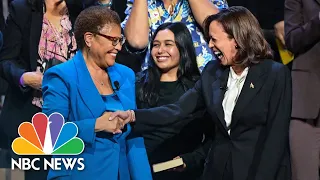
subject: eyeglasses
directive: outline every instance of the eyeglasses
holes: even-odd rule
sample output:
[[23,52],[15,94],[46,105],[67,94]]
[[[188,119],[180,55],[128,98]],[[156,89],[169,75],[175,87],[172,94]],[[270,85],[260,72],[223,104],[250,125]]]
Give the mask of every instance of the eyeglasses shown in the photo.
[[122,34],[121,37],[114,37],[99,33],[94,33],[92,34],[96,34],[105,38],[111,41],[113,46],[117,46],[118,43],[120,43],[121,47],[125,42],[125,38]]

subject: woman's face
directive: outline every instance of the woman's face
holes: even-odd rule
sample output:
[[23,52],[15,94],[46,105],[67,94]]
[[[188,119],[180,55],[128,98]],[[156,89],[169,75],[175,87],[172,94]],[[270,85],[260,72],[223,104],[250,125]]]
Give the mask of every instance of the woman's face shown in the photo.
[[222,65],[234,65],[234,59],[236,54],[238,50],[236,49],[237,44],[234,39],[229,37],[227,33],[224,30],[222,26],[219,22],[215,21],[214,21],[210,24],[209,29],[209,33],[210,37],[209,46],[213,51],[217,57],[221,62]]
[[153,45],[151,52],[153,59],[158,68],[160,68],[162,72],[167,72],[173,70],[177,70],[179,66],[180,58],[180,54],[175,42],[175,40],[173,32],[167,29],[158,32],[153,42],[152,41]]
[[121,33],[121,29],[119,25],[106,25],[100,30],[99,34],[95,34],[95,36],[93,36],[92,45],[91,43],[90,51],[95,60],[97,65],[102,68],[106,68],[111,66],[114,65],[117,54],[120,50],[121,50],[122,46],[121,42],[118,42],[114,47],[113,43],[113,39],[119,39],[122,37]]

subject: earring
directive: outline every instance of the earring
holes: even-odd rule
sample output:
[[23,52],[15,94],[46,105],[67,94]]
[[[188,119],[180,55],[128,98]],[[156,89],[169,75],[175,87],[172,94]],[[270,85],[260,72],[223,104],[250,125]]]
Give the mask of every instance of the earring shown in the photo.
[[239,49],[239,46],[237,45],[234,47],[237,49]]

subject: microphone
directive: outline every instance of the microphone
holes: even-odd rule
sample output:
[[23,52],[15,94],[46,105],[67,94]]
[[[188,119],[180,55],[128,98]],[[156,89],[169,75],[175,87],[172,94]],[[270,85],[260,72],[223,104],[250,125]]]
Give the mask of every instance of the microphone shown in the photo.
[[114,83],[113,83],[116,89],[114,90],[118,91],[120,89],[120,85],[118,81],[114,81]]

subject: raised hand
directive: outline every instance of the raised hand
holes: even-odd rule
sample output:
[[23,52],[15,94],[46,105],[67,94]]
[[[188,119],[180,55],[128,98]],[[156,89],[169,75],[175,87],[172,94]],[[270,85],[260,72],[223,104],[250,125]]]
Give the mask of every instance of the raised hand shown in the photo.
[[279,22],[274,25],[275,35],[281,42],[284,46],[285,45],[284,34],[285,33],[284,30],[284,21],[281,21]]

